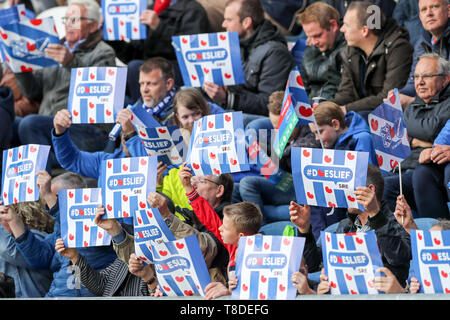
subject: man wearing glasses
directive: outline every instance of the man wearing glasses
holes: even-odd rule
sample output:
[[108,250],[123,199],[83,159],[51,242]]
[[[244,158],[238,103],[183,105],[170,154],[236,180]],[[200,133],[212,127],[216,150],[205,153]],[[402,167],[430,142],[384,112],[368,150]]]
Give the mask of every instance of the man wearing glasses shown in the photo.
[[[419,164],[420,153],[426,148],[431,148],[435,139],[450,117],[450,62],[436,53],[429,53],[421,56],[416,66],[414,73],[414,82],[416,97],[413,102],[408,105],[404,111],[404,116],[412,154],[401,163],[403,193],[407,202],[413,210],[417,211],[412,180],[413,174],[416,168]],[[389,208],[394,212],[397,197],[400,189],[398,171],[385,177],[385,186],[383,199],[388,201]],[[432,216],[433,213],[421,212],[417,213],[422,216]],[[431,201],[436,200],[436,196],[427,194]],[[426,182],[423,187],[427,187]]]
[[[51,145],[51,130],[53,126],[53,118],[57,111],[67,108],[70,84],[71,68],[99,66],[115,66],[115,54],[113,49],[102,40],[102,31],[100,27],[100,8],[95,0],[71,0],[64,18],[66,35],[61,44],[50,44],[45,50],[46,56],[58,62],[61,66],[53,66],[34,71],[15,74],[19,88],[25,97],[40,102],[38,114],[33,114],[17,119],[15,124],[17,131],[18,145],[33,144]],[[78,124],[71,127],[71,136],[80,149],[92,152],[104,149],[108,140],[107,135],[110,129],[99,125],[90,125]],[[51,150],[48,163],[47,170],[57,166],[56,158]]]

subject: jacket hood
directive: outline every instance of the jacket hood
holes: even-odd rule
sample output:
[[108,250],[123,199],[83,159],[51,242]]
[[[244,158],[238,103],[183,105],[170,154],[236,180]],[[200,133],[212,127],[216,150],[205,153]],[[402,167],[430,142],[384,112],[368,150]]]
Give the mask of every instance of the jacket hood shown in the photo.
[[363,132],[367,132],[370,133],[370,130],[367,123],[364,118],[357,113],[353,111],[349,111],[345,116],[345,120],[348,127],[347,131],[339,137],[338,142],[338,144],[353,136]]

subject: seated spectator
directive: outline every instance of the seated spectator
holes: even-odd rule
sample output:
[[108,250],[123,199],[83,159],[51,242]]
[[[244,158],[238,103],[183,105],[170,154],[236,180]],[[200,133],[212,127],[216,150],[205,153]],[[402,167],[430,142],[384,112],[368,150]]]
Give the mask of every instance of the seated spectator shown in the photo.
[[[398,224],[393,214],[381,199],[384,183],[380,170],[373,165],[369,165],[367,174],[366,187],[358,187],[355,192],[357,202],[364,206],[364,211],[352,208],[348,208],[348,217],[339,222],[335,233],[345,233],[362,232],[374,230],[377,238],[378,245],[384,266],[393,273],[400,284],[405,284],[408,277],[410,262],[412,258],[410,238],[409,234]],[[321,249],[317,247],[316,241],[312,233],[312,223],[310,219],[311,213],[309,205],[302,206],[292,201],[290,208],[291,221],[298,227],[298,236],[306,237],[304,252],[305,263],[312,272],[318,271],[322,262],[322,253]]]
[[292,56],[288,50],[285,38],[279,29],[270,22],[264,18],[264,10],[260,0],[233,0],[228,2],[225,8],[223,27],[229,32],[238,32],[240,41],[241,55],[245,80],[245,84],[230,86],[220,86],[210,82],[204,81],[203,89],[209,98],[227,110],[241,111],[245,114],[244,121],[244,126],[254,118],[268,115],[267,105],[270,94],[278,90],[284,90],[290,71],[296,66]]
[[341,81],[341,74],[342,64],[341,53],[346,44],[344,36],[340,31],[340,16],[336,9],[322,2],[315,2],[298,15],[298,20],[302,27],[310,43],[303,53],[303,61],[301,71],[301,76],[311,104],[313,103],[315,97],[319,97],[323,100],[330,100],[334,98]]
[[[400,91],[401,95],[400,96],[403,109],[412,102],[413,102],[416,96],[414,79],[413,75],[420,56],[426,53],[436,53],[448,60],[450,59],[450,29],[449,18],[450,6],[447,0],[418,0],[419,17],[421,22],[421,32],[418,33],[419,38],[414,46],[413,63],[410,72],[410,76],[407,83]],[[414,1],[417,5],[417,1]]]
[[[51,130],[54,116],[60,110],[68,106],[71,71],[71,68],[101,66],[115,66],[115,51],[102,40],[102,31],[99,27],[101,18],[100,8],[94,0],[71,0],[67,9],[65,18],[66,35],[62,44],[50,44],[45,50],[46,56],[58,62],[61,66],[48,67],[34,71],[15,74],[18,86],[23,95],[31,100],[40,102],[38,114],[31,114],[22,118],[16,117],[17,132],[19,139],[19,145],[34,144],[51,145]],[[103,150],[106,145],[109,126],[97,125],[78,124],[71,129],[78,147],[87,151],[94,151]],[[47,168],[48,172],[58,165],[52,148],[50,152]]]
[[[1,225],[0,228],[0,271],[14,279],[15,293],[15,298],[31,298],[44,297],[48,290],[53,279],[52,272],[48,269],[35,270],[29,267],[26,261],[16,246],[15,239],[9,226],[9,223],[0,218]],[[49,234],[53,232],[54,221],[47,213],[44,206],[41,201],[20,203],[8,206],[3,206],[0,200],[0,216],[11,210],[10,214],[17,215],[21,221],[34,235],[37,239],[42,240]]]
[[397,22],[399,26],[404,27],[409,31],[411,45],[415,46],[421,35],[424,30],[421,22],[419,16],[419,9],[417,0],[398,0],[393,12],[392,16]]
[[[1,210],[1,221],[8,223],[15,240],[15,245],[27,263],[30,268],[37,270],[46,270],[50,269],[53,273],[53,280],[45,297],[69,297],[94,296],[85,287],[80,284],[79,274],[76,269],[70,264],[70,260],[62,256],[56,252],[55,247],[56,239],[61,237],[60,225],[55,223],[53,232],[49,234],[42,240],[29,230],[20,218],[10,210]],[[38,173],[37,183],[40,193],[50,210],[49,212],[55,222],[60,220],[60,215],[57,197],[58,187],[64,185],[70,188],[84,188],[85,184],[83,180],[79,180],[80,184],[73,184],[68,186],[72,180],[66,181],[55,186],[52,186],[52,181],[50,176],[45,170]],[[97,270],[101,270],[112,263],[116,256],[113,250],[112,246],[79,248],[79,252],[84,256],[92,267]]]
[[386,19],[381,11],[378,19],[371,19],[372,12],[368,8],[373,4],[369,2],[358,2],[350,3],[341,28],[347,42],[347,46],[342,52],[343,64],[342,80],[336,95],[332,101],[341,106],[345,112],[352,111],[360,112],[367,118],[368,113],[380,105],[391,89],[403,87],[407,80],[412,61],[413,48],[409,41],[408,30],[399,27],[393,19]]
[[[439,55],[431,52],[420,57],[414,73],[415,83],[415,87],[417,96],[414,101],[404,110],[404,117],[411,149],[411,153],[406,159],[401,162],[402,176],[402,190],[408,202],[414,210],[417,210],[412,182],[414,170],[419,164],[419,157],[423,149],[432,147],[433,142],[450,117],[450,99],[449,101],[450,90],[449,86],[450,80],[450,63]],[[385,176],[385,187],[383,196],[383,200],[386,200],[390,209],[394,211],[396,199],[400,192],[398,166],[395,171]],[[437,195],[433,194],[433,198]]]
[[450,120],[447,120],[446,124],[434,141],[432,148],[426,148],[422,150],[419,156],[419,164],[414,170],[412,181],[413,185],[414,196],[418,213],[420,217],[444,218],[450,219],[448,203],[450,202],[450,188],[447,186],[450,181]]

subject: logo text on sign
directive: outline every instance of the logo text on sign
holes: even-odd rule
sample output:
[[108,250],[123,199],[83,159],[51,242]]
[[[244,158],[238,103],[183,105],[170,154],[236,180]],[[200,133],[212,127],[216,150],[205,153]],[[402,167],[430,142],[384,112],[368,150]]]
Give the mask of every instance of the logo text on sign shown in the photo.
[[108,83],[83,83],[78,85],[76,89],[76,94],[79,96],[107,96],[111,94],[113,89],[112,85]]
[[178,269],[189,269],[190,267],[190,261],[183,257],[175,256],[169,259],[157,262],[155,260],[155,266],[156,270],[160,273],[169,273],[174,271]]
[[350,253],[336,252],[330,251],[328,257],[329,255],[329,261],[332,266],[337,267],[349,267],[354,268],[366,266],[368,264],[369,260],[366,254],[360,252]]
[[246,264],[247,268],[252,269],[281,269],[286,266],[287,258],[284,254],[278,253],[274,253],[270,254],[250,254],[247,256],[245,264]]
[[219,146],[223,145],[230,144],[232,139],[232,135],[230,131],[226,130],[217,130],[219,131],[205,132],[203,134],[199,134],[197,138],[196,137],[195,146],[198,147],[215,146]]
[[186,59],[190,62],[205,62],[210,61],[212,62],[217,61],[224,60],[227,58],[228,54],[226,50],[222,48],[216,48],[218,49],[202,50],[191,50],[186,52]]
[[428,264],[446,264],[450,263],[450,249],[425,249],[421,251],[420,256],[423,263]]
[[304,173],[305,177],[311,180],[332,181],[336,183],[341,182],[347,182],[351,181],[353,177],[353,173],[351,169],[344,167],[327,167],[316,165],[307,165],[304,169]]
[[70,207],[69,211],[70,213],[70,217],[73,219],[79,220],[88,218],[92,220],[95,216],[97,211],[97,205],[75,205]]
[[139,173],[135,174],[121,175],[110,176],[108,179],[107,185],[108,185],[110,189],[115,190],[133,188],[139,188],[143,186],[145,182],[145,178],[143,174]]
[[7,170],[7,176],[8,178],[25,175],[31,173],[33,169],[33,162],[29,160],[25,160],[27,161],[20,162],[13,164],[11,164]]
[[136,12],[137,8],[136,4],[132,3],[118,3],[116,4],[111,4],[109,5],[107,10],[110,15],[119,15],[124,14],[122,15],[132,14]]

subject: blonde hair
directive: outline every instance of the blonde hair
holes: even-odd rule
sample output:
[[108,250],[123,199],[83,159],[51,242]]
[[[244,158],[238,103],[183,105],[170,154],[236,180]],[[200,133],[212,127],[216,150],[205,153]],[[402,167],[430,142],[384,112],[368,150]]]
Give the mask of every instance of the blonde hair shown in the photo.
[[46,213],[45,206],[41,200],[34,202],[24,202],[11,205],[11,207],[15,212],[15,214],[19,216],[23,222],[28,228],[48,233],[52,233],[53,231],[55,221],[51,216]]
[[318,23],[321,28],[324,29],[329,30],[331,26],[330,20],[335,20],[339,24],[341,18],[339,12],[333,7],[325,3],[321,2],[315,2],[309,6],[301,13],[297,15],[297,21],[302,25],[314,22]]
[[263,216],[258,206],[252,203],[248,202],[242,202],[234,204],[225,206],[223,210],[223,214],[227,216],[231,220],[235,226],[237,232],[246,234],[247,235],[253,235],[259,232],[260,227],[261,228]]
[[[174,107],[174,114],[178,116],[178,110],[181,106],[186,108],[190,110],[198,110],[202,113],[202,117],[210,114],[210,110],[209,106],[207,102],[200,92],[196,89],[192,88],[186,88],[176,93],[173,101]],[[181,124],[175,115],[174,120],[176,125],[181,129]]]

